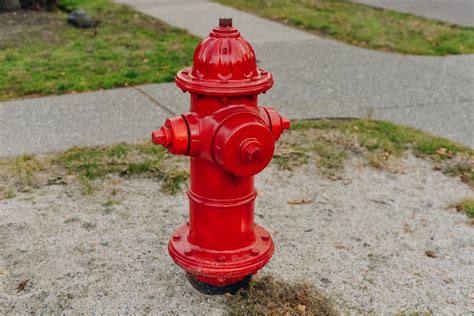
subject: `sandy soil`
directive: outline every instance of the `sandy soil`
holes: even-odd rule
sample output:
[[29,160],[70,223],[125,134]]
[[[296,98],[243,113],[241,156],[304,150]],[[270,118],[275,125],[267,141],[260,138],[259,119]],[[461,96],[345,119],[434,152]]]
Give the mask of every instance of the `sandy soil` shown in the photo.
[[[285,280],[307,280],[328,296],[339,310],[384,313],[403,312],[474,313],[474,229],[465,215],[448,206],[464,197],[472,196],[473,191],[457,179],[449,178],[434,170],[430,163],[407,156],[402,162],[405,172],[396,174],[375,170],[354,158],[347,165],[340,181],[326,180],[311,166],[302,166],[291,172],[278,170],[274,165],[257,178],[259,193],[255,219],[274,235],[277,249],[273,261],[259,273],[271,273]],[[224,297],[206,296],[198,293],[188,284],[182,271],[173,264],[166,251],[166,243],[173,230],[187,218],[187,201],[184,193],[172,197],[159,192],[160,183],[150,179],[117,180],[103,183],[103,189],[91,197],[81,195],[79,188],[73,185],[51,185],[0,202],[0,314],[66,312],[124,313],[221,314],[225,312]],[[310,200],[307,204],[287,204],[290,199]],[[23,290],[16,289],[23,280],[28,280]],[[426,250],[432,251],[436,258],[425,255]]]

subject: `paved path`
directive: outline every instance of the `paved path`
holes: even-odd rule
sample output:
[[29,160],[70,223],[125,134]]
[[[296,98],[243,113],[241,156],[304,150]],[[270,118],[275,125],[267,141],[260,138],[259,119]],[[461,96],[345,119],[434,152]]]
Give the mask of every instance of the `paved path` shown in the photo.
[[132,142],[145,139],[151,134],[151,130],[157,126],[170,113],[159,107],[145,95],[133,88],[126,88],[88,93],[57,96],[7,102],[0,103],[0,157],[28,154],[54,152],[77,146],[90,146],[121,142]]
[[436,19],[464,26],[474,26],[474,0],[352,0],[352,1],[361,3],[381,8],[390,9],[407,13],[411,13],[422,16]]
[[[192,33],[201,37],[207,36],[211,27],[215,25],[219,16],[229,16],[234,18],[234,23],[254,46],[260,65],[273,72],[275,79],[275,87],[260,98],[262,105],[273,105],[292,118],[343,117],[373,117],[413,126],[469,145],[474,147],[474,56],[426,57],[405,56],[378,52],[360,48],[329,40],[214,3],[200,1],[126,0],[138,10],[176,26],[188,29]],[[138,87],[0,103],[0,157],[24,154],[40,153],[66,149],[75,146],[85,146],[148,139],[151,131],[162,123],[167,116],[186,111],[189,103],[189,95],[181,93],[172,83],[146,85]]]

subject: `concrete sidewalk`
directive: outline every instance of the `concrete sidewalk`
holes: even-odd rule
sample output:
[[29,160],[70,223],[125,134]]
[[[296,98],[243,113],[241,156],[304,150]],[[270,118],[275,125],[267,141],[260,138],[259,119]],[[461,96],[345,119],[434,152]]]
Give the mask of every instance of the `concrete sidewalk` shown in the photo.
[[122,142],[133,142],[149,138],[152,130],[158,126],[167,116],[172,115],[166,109],[161,108],[148,97],[135,88],[127,88],[87,93],[66,95],[14,101],[0,103],[0,157],[4,157],[27,154],[45,153],[64,150],[76,146],[91,146]]
[[[387,120],[416,127],[460,142],[474,147],[474,55],[441,57],[418,57],[384,53],[360,48],[326,39],[211,2],[195,1],[120,0],[134,6],[138,10],[176,26],[182,27],[201,37],[207,36],[211,28],[216,25],[219,16],[229,16],[234,18],[234,24],[253,45],[260,65],[272,72],[275,78],[275,87],[260,98],[262,105],[273,105],[291,118],[348,117],[370,117]],[[0,157],[64,150],[73,146],[83,146],[149,139],[150,132],[161,124],[167,116],[187,111],[190,96],[181,92],[173,83],[147,85],[131,88],[26,100],[20,100],[0,103]]]
[[474,27],[474,0],[351,0],[353,1],[381,8],[394,10],[402,12],[415,14],[429,18],[436,19],[460,25]]
[[[327,39],[215,3],[203,0],[184,0],[172,2],[168,0],[115,0],[127,4],[144,13],[173,25],[186,29],[195,36],[206,37],[217,22],[217,17],[224,16],[233,17],[235,25],[254,46],[260,65],[273,72],[276,86],[266,95],[261,98],[263,104],[272,104],[293,118],[338,117],[372,117],[409,125],[474,146],[474,131],[471,126],[474,116],[474,56],[452,56],[440,58],[407,56],[385,53],[364,49]],[[159,100],[165,96],[160,87],[146,87],[148,92]],[[170,108],[178,108],[184,101],[175,99],[178,103],[166,105]]]

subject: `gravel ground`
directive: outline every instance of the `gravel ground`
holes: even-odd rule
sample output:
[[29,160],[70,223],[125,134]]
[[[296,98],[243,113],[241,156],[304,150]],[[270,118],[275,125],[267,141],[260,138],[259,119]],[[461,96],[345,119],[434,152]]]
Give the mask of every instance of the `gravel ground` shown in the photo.
[[[305,280],[312,283],[332,300],[338,310],[382,313],[405,312],[474,313],[474,229],[465,215],[448,206],[474,193],[469,187],[456,179],[447,177],[434,170],[430,162],[406,156],[400,162],[403,172],[391,173],[367,167],[362,160],[351,157],[340,180],[328,180],[319,175],[314,166],[303,166],[291,171],[280,171],[273,165],[257,178],[258,197],[256,221],[266,227],[274,236],[277,249],[274,258],[261,273],[271,273],[285,280]],[[49,185],[0,202],[0,314],[66,312],[129,313],[223,314],[226,307],[224,298],[199,294],[189,285],[182,271],[173,264],[166,251],[166,243],[173,230],[187,218],[187,202],[184,192],[174,197],[159,192],[160,183],[150,179],[116,179],[104,182],[101,190],[92,196],[83,196],[76,185]],[[310,202],[305,204],[287,204],[289,199],[303,199]],[[23,280],[28,280],[23,290],[16,289]],[[425,255],[426,250],[434,252],[435,258]]]

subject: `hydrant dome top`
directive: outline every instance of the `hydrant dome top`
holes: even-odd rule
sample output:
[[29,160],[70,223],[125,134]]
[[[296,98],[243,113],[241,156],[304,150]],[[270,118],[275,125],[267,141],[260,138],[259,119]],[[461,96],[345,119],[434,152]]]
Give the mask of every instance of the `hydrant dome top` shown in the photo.
[[210,33],[209,37],[205,38],[197,47],[194,54],[194,61],[193,66],[182,69],[176,76],[176,85],[184,91],[199,94],[210,95],[229,96],[258,94],[267,91],[273,84],[273,79],[270,73],[257,66],[255,53],[251,45],[241,36],[239,31],[233,27],[231,18],[221,18],[219,21],[219,26],[214,28]]

